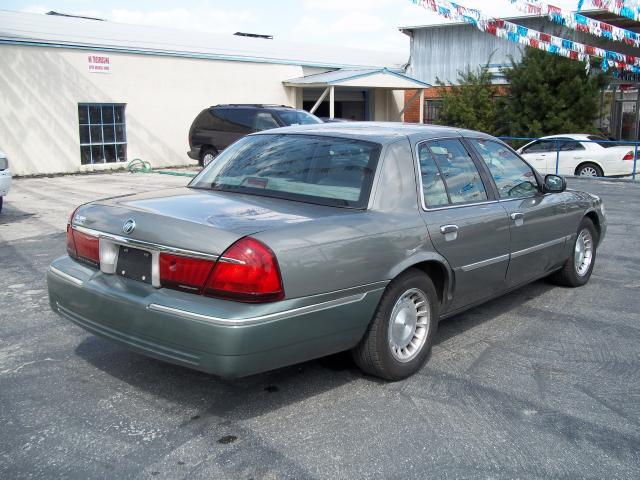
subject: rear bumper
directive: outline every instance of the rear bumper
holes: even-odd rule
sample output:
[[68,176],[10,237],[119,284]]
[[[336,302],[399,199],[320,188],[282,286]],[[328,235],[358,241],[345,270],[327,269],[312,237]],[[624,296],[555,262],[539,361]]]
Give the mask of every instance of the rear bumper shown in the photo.
[[47,278],[51,308],[60,315],[94,334],[108,339],[140,353],[176,364],[226,377],[244,376],[300,362],[352,348],[362,337],[383,292],[384,283],[337,292],[269,304],[253,305],[214,299],[163,289],[157,289],[149,285],[113,275],[107,275],[64,256],[54,261],[47,274]]
[[188,157],[192,159],[197,160],[199,161],[200,159],[201,148],[199,147],[192,147],[187,153]]
[[8,170],[0,171],[0,196],[6,196],[10,189],[12,180],[12,176],[11,171],[7,169]]

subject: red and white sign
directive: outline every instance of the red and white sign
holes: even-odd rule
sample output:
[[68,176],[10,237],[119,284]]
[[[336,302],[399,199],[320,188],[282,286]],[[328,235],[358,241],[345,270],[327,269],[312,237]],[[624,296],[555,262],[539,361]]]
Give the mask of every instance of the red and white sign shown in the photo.
[[111,73],[111,65],[109,56],[99,55],[88,55],[88,66],[89,72],[96,73]]

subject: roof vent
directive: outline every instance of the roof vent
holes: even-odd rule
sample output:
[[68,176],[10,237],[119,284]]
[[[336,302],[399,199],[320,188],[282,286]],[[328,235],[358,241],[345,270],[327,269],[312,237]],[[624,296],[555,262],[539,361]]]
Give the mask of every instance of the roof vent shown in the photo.
[[47,15],[73,18],[77,18],[90,20],[101,21],[106,21],[106,19],[94,17],[79,15],[70,14],[53,11],[50,11],[45,14]]
[[241,32],[237,32],[233,35],[238,36],[254,38],[268,39],[270,40],[274,39],[272,35],[267,35],[251,33]]

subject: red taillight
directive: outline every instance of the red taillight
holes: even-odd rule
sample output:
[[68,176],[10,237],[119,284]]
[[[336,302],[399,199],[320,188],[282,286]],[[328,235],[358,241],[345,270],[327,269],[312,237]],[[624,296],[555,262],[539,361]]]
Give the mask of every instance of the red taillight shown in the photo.
[[73,237],[76,249],[77,257],[90,262],[95,265],[99,265],[100,261],[99,252],[99,238],[94,236],[88,235],[73,229]]
[[193,293],[201,293],[215,263],[214,261],[174,255],[165,253],[160,253],[160,280],[161,286]]
[[634,160],[634,152],[630,151],[623,157],[623,160],[625,160],[629,161]]
[[245,237],[234,244],[222,255],[226,259],[217,262],[204,290],[204,295],[248,302],[266,302],[284,299],[284,293],[278,264],[274,253],[265,245],[257,240],[250,237]]
[[66,246],[68,254],[73,258],[77,258],[77,253],[75,244],[73,236],[72,222],[76,212],[79,208],[78,206],[71,214],[69,218],[67,223],[66,236]]
[[84,260],[89,262],[98,267],[100,263],[99,246],[99,238],[91,235],[85,234],[73,229],[73,220],[78,209],[75,209],[68,220],[66,235],[66,245],[68,254],[73,258]]
[[77,253],[74,239],[73,235],[73,231],[72,227],[70,223],[68,223],[66,233],[66,248],[69,256],[77,259]]

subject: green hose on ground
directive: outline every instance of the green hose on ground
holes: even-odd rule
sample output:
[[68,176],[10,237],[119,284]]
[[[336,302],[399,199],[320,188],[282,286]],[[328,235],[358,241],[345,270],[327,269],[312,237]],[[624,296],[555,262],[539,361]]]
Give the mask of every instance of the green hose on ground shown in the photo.
[[194,177],[198,174],[191,172],[179,172],[167,170],[157,170],[152,168],[149,162],[143,160],[138,158],[135,158],[129,162],[127,166],[127,170],[132,173],[155,173],[167,175],[190,177]]

